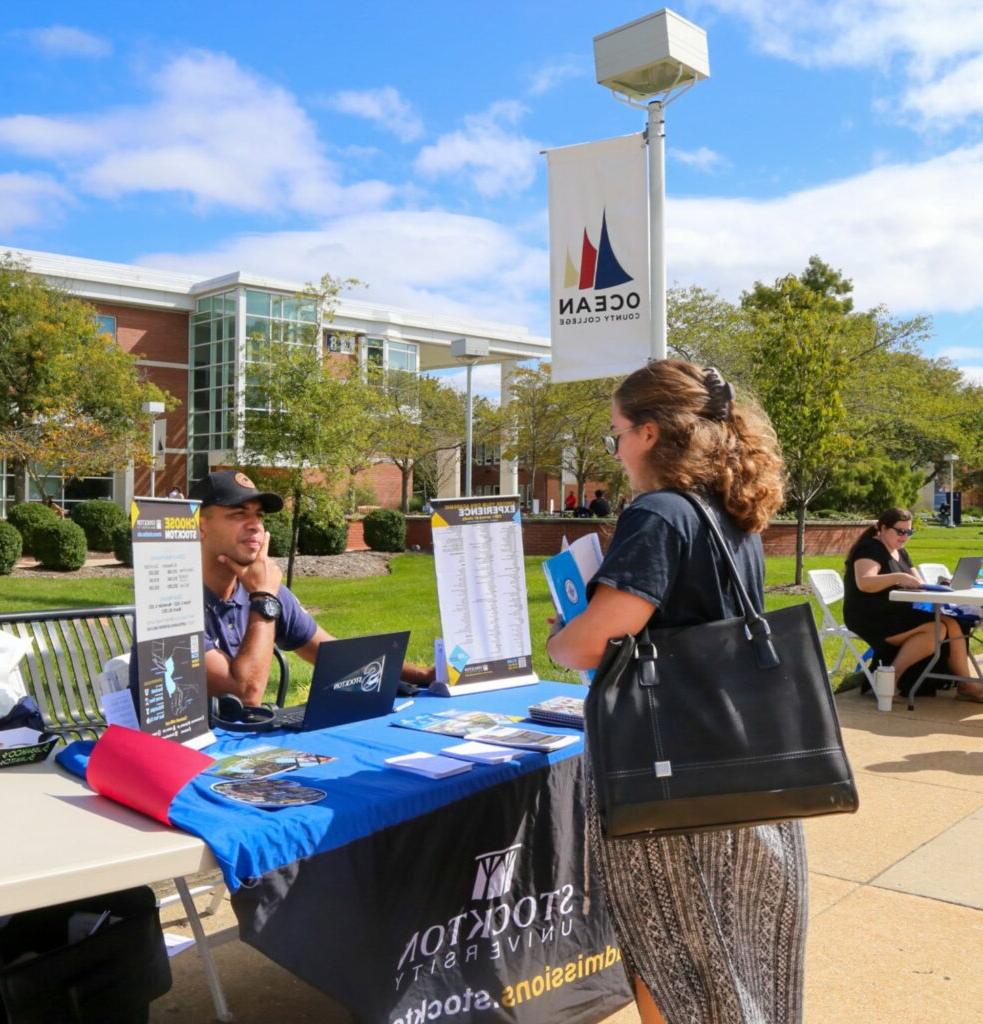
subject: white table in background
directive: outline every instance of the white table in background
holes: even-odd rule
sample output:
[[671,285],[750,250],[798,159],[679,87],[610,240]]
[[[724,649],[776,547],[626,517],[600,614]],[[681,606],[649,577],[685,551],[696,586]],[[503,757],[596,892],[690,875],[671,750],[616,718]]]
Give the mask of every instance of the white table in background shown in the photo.
[[[934,647],[933,654],[928,664],[909,691],[908,698],[908,709],[913,711],[915,697],[924,680],[929,677],[959,682],[980,682],[978,678],[961,676],[932,671],[941,656],[942,645],[946,632],[941,623],[942,606],[946,605],[963,606],[972,606],[983,610],[983,587],[957,591],[923,591],[894,589],[889,594],[889,600],[912,604],[927,604],[933,606],[934,616]],[[970,657],[979,672],[979,667],[970,653]],[[967,651],[969,647],[967,639]]]

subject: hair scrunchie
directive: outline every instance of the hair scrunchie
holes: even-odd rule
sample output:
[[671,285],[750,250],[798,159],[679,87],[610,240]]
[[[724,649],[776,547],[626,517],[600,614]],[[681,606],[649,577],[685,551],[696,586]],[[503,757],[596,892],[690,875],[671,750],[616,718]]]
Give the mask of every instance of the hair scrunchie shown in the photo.
[[736,396],[732,384],[724,380],[719,370],[715,367],[707,367],[703,372],[703,382],[708,394],[708,403],[702,415],[717,421],[724,421],[729,417],[731,410],[731,404]]

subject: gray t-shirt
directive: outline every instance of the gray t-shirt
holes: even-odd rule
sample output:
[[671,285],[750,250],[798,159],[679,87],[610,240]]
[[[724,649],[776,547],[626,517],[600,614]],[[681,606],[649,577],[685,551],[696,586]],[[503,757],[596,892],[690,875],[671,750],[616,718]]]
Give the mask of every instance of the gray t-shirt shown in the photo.
[[[692,625],[741,615],[736,593],[728,582],[728,570],[705,523],[689,502],[676,491],[653,491],[637,496],[620,516],[608,552],[587,590],[590,594],[598,583],[639,596],[657,606],[650,624],[653,628]],[[718,498],[707,499],[729,544],[739,572],[757,612],[763,611],[763,550],[760,535],[743,532],[724,511]]]

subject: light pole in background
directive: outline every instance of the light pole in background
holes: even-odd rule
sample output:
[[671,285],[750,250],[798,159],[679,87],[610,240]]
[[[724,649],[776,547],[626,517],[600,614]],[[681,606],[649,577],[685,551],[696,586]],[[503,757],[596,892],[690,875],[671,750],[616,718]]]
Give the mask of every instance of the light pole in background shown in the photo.
[[664,9],[594,37],[595,70],[598,83],[612,90],[618,99],[640,109],[648,109],[646,136],[649,153],[649,236],[650,250],[651,358],[663,360],[667,356],[665,218],[665,107],[698,81],[710,77],[706,32],[668,9]]
[[473,409],[472,378],[473,366],[489,353],[488,341],[468,338],[460,338],[451,341],[451,353],[457,359],[466,364],[466,411],[465,434],[465,497],[472,497],[473,427]]
[[151,416],[150,443],[151,462],[149,466],[150,484],[149,497],[155,497],[155,480],[157,461],[157,431],[158,417],[166,411],[165,403],[157,401],[149,401],[141,404],[141,411]]
[[944,461],[948,463],[949,467],[949,502],[948,527],[955,527],[954,517],[955,511],[954,470],[954,466],[959,457],[957,453],[949,453],[944,456]]

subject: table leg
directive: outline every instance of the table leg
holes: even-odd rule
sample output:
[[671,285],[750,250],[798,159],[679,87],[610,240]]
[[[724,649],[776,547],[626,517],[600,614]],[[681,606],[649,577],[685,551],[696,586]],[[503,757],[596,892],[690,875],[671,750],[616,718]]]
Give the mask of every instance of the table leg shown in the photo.
[[909,692],[907,708],[909,711],[914,710],[914,701],[917,693],[925,678],[931,673],[938,661],[941,653],[941,605],[934,605],[933,633],[934,651],[931,659],[914,684]]
[[230,1022],[234,1019],[229,1009],[213,957],[208,937],[203,929],[198,912],[184,878],[180,877],[173,880],[179,894],[195,939],[196,945],[212,998],[218,1020],[222,1022]]

